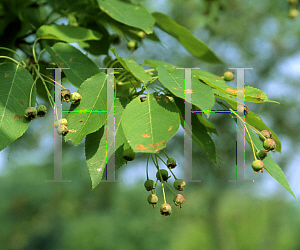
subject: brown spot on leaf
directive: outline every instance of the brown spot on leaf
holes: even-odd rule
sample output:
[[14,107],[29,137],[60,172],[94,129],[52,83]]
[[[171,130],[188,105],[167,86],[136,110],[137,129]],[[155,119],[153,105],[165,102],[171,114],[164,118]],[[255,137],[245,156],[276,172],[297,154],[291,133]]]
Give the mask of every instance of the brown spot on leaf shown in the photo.
[[5,77],[8,77],[9,76],[6,72],[5,75]]
[[150,147],[155,149],[159,148],[159,146],[164,144],[165,142],[166,141],[162,141],[160,142],[159,142],[155,144],[150,144]]
[[168,131],[172,130],[172,127],[174,126],[170,126],[168,130]]
[[22,119],[24,115],[20,115],[16,114],[14,115],[14,119],[15,121],[17,117],[19,121],[21,119]]
[[236,94],[238,92],[239,93],[243,93],[243,90],[237,90],[239,91],[235,90],[232,90],[234,89],[227,88],[226,91],[232,93]]
[[169,101],[169,99],[168,98],[164,98],[165,103],[168,103]]
[[55,55],[56,56],[58,56],[57,52]]
[[79,123],[82,123],[84,121],[80,120],[79,119]]
[[260,93],[255,97],[260,98],[261,97],[261,93]]
[[174,87],[174,89],[178,89],[176,88]]
[[178,78],[180,77],[176,77],[174,78]]
[[72,62],[74,58],[75,57],[71,57],[69,61],[72,63]]
[[147,138],[149,138],[151,136],[147,134],[142,134],[142,137]]
[[141,144],[137,145],[136,144],[136,149],[140,151],[147,150],[148,150],[148,148]]
[[135,10],[138,10],[139,8],[140,7],[135,7]]
[[193,90],[187,89],[186,88],[185,93],[189,94],[193,93]]
[[209,157],[211,155],[207,152],[206,151],[206,156]]
[[64,65],[64,62],[60,62],[60,64],[63,68]]
[[24,105],[23,101],[17,101],[22,105]]

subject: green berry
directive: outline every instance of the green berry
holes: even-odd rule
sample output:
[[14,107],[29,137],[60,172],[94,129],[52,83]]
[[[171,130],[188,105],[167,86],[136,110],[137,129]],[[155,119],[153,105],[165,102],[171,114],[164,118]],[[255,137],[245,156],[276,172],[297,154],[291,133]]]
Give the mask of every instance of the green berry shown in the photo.
[[259,134],[259,137],[261,141],[265,141],[267,139],[272,139],[273,137],[271,131],[265,130],[263,130],[260,132],[262,135]]
[[170,205],[166,203],[164,204],[162,204],[160,208],[160,212],[162,216],[167,216],[171,215],[172,211],[172,209]]
[[158,204],[158,197],[154,194],[150,194],[147,199],[149,204],[153,205],[153,209],[154,207],[154,206]]
[[70,100],[72,103],[73,104],[79,104],[82,98],[82,97],[79,93],[75,92],[71,94]]
[[184,180],[182,179],[178,179],[174,181],[173,185],[176,190],[181,191],[184,189],[186,184]]
[[144,184],[145,187],[147,191],[152,191],[150,190],[155,189],[155,182],[152,180],[146,180]]
[[263,147],[267,150],[269,151],[275,149],[276,147],[276,142],[272,139],[266,139],[263,143]]
[[28,118],[32,120],[36,118],[37,116],[37,111],[35,107],[28,107],[25,111],[24,115],[27,119]]
[[181,205],[184,204],[185,200],[185,198],[180,194],[178,194],[174,196],[173,200],[176,206],[180,206],[181,209]]
[[127,43],[127,48],[131,51],[135,51],[138,47],[138,42],[136,40],[132,40]]
[[65,89],[61,90],[61,101],[64,102],[69,102],[70,100],[71,94],[69,89]]
[[265,166],[264,163],[260,160],[255,160],[254,162],[253,160],[252,167],[255,173],[259,172],[260,170],[262,173]]
[[249,108],[245,105],[241,105],[243,104],[237,106],[237,111],[239,115],[243,115],[247,116],[249,112]]
[[60,126],[58,126],[57,129],[58,134],[63,136],[67,135],[67,134],[69,131],[67,127],[68,126],[62,125]]
[[135,153],[130,147],[129,149],[125,149],[123,152],[123,158],[128,161],[131,161],[135,159]]
[[141,38],[142,39],[146,37],[146,33],[143,31],[139,31],[137,34],[137,36]]
[[46,106],[42,105],[38,105],[36,109],[37,111],[37,116],[40,117],[44,117],[46,115],[47,111],[47,110]]
[[173,158],[169,158],[167,161],[167,167],[170,169],[172,169],[176,167],[177,165],[176,164],[176,160]]
[[58,128],[58,127],[63,125],[66,126],[68,125],[68,123],[67,119],[63,118],[58,120],[55,122],[55,127]]
[[260,159],[261,160],[263,160],[267,155],[267,151],[265,150],[259,150],[257,151],[256,152],[256,157]]
[[160,174],[161,174],[163,181],[167,181],[171,176],[168,176],[168,171],[163,169],[158,171],[157,170],[156,177],[157,179],[162,182],[161,177],[160,179]]
[[295,18],[299,16],[299,11],[295,8],[293,8],[289,10],[288,15],[290,18]]
[[233,73],[229,71],[226,71],[223,76],[225,81],[232,81],[234,77]]

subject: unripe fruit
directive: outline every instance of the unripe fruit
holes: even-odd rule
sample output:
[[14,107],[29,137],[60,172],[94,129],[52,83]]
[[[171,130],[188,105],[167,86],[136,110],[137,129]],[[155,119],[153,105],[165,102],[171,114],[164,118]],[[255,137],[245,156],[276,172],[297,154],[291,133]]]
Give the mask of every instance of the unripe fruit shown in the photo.
[[63,118],[58,120],[55,122],[55,127],[57,128],[62,125],[67,126],[68,124],[68,123],[67,119]]
[[149,204],[153,205],[153,209],[154,207],[154,206],[158,204],[158,197],[154,194],[150,194],[152,195],[149,195],[147,199]]
[[249,108],[245,105],[241,105],[243,104],[237,106],[237,113],[240,115],[244,115],[244,113],[246,117],[247,116],[249,112]]
[[40,117],[44,117],[46,115],[47,111],[47,110],[46,106],[42,105],[38,105],[36,109],[37,111],[37,116]]
[[174,181],[173,185],[176,190],[181,191],[184,189],[186,184],[184,180],[182,179],[178,179]]
[[267,155],[267,151],[265,150],[259,150],[257,151],[256,152],[256,157],[260,159],[261,160],[263,160]]
[[176,167],[177,165],[176,164],[176,160],[173,158],[169,158],[167,161],[167,167],[170,169],[172,169]]
[[145,187],[147,191],[152,191],[150,190],[155,189],[155,182],[152,180],[146,180],[144,184]]
[[82,98],[82,97],[79,93],[75,92],[71,94],[70,100],[72,103],[73,104],[79,104]]
[[272,139],[266,139],[263,143],[263,147],[267,150],[269,151],[275,149],[276,147],[276,142]]
[[135,153],[130,147],[129,149],[125,149],[123,152],[123,158],[128,161],[131,161],[135,159]]
[[234,77],[233,73],[229,71],[226,71],[223,76],[225,81],[232,81]]
[[164,204],[162,204],[160,208],[160,212],[162,216],[167,216],[171,215],[172,211],[172,209],[170,205],[166,203]]
[[63,136],[67,135],[67,134],[69,131],[67,127],[68,126],[62,125],[58,127],[57,130],[58,134]]
[[138,42],[136,40],[132,40],[127,43],[127,48],[131,51],[135,51],[138,47]]
[[146,33],[143,31],[139,31],[137,34],[137,36],[141,38],[142,39],[146,37]]
[[259,137],[261,141],[265,141],[267,139],[272,139],[273,137],[271,131],[266,130],[262,130],[261,133],[262,135],[259,134]]
[[298,4],[298,0],[289,0],[289,4],[292,5],[297,5]]
[[27,119],[28,118],[32,120],[36,118],[37,116],[37,111],[35,107],[28,107],[25,111],[24,115]]
[[181,209],[181,205],[184,204],[185,200],[185,198],[180,194],[178,194],[174,196],[173,200],[176,206],[180,206]]
[[110,43],[114,45],[119,45],[121,41],[120,36],[117,34],[112,34],[110,37]]
[[64,102],[69,102],[70,100],[71,94],[69,89],[65,89],[61,90],[61,97],[62,97],[61,101]]
[[253,160],[252,167],[255,173],[259,172],[260,170],[262,173],[265,166],[264,163],[260,160],[255,160],[254,162]]
[[162,182],[161,177],[160,179],[160,174],[161,174],[163,181],[167,181],[171,176],[168,176],[168,171],[163,169],[158,171],[157,170],[156,177],[157,179]]
[[293,8],[289,10],[288,15],[290,18],[294,18],[298,17],[299,13],[299,11],[297,9]]

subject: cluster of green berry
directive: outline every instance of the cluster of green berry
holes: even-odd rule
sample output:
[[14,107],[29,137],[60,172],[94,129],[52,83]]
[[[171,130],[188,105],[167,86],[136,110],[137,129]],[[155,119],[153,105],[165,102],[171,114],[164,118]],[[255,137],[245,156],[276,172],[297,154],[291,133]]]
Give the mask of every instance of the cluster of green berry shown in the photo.
[[[168,171],[164,169],[159,169],[157,162],[156,164],[157,170],[156,177],[156,181],[149,179],[148,174],[148,161],[147,163],[147,179],[144,184],[145,189],[152,192],[147,199],[148,203],[155,207],[158,203],[158,198],[156,194],[156,190],[158,181],[162,182],[162,188],[164,200],[164,203],[161,205],[160,210],[161,215],[166,216],[171,215],[172,211],[171,205],[166,202],[165,194],[163,184],[164,184],[171,190],[174,195],[173,201],[176,206],[180,206],[185,203],[185,198],[180,194],[175,193],[166,183],[170,177]],[[168,158],[167,163],[165,164],[176,180],[172,183],[175,190],[180,191],[184,190],[186,184],[183,179],[177,179],[171,169],[173,169],[177,166],[175,158]],[[131,161],[135,159],[135,153],[131,148],[123,150],[123,158],[128,161]]]
[[289,9],[288,16],[291,18],[295,18],[299,16],[299,10],[297,8],[299,3],[298,0],[288,0],[289,4]]
[[25,111],[24,116],[27,118],[32,120],[36,118],[37,117],[44,117],[46,115],[47,111],[47,109],[45,105],[39,105],[35,108],[36,107],[28,107]]
[[260,172],[258,171],[263,172],[263,170],[265,166],[262,160],[266,158],[264,157],[267,157],[267,152],[274,150],[276,147],[276,142],[272,139],[273,137],[271,131],[266,130],[262,130],[259,135],[260,140],[263,142],[263,146],[265,150],[257,150],[255,153],[255,158],[256,160],[252,162],[252,167],[255,173]]

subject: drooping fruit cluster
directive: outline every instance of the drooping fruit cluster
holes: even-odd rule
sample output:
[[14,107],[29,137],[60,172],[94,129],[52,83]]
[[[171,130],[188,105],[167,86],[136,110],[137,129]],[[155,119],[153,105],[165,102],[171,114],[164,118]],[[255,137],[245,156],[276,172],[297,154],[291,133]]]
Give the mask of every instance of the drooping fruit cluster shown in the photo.
[[68,134],[69,130],[67,127],[68,123],[67,119],[63,118],[61,119],[60,119],[55,122],[55,126],[57,130],[57,132],[59,135],[66,136]]
[[224,80],[227,81],[232,81],[234,79],[234,75],[233,72],[229,71],[226,71],[223,76]]
[[63,102],[67,102],[71,101],[72,104],[79,104],[82,98],[82,97],[78,92],[70,93],[70,90],[68,89],[65,89],[61,90],[61,101]]
[[264,147],[266,151],[271,151],[275,149],[276,147],[276,142],[272,139],[273,137],[272,133],[271,132],[271,131],[266,130],[262,130],[260,135],[259,136],[260,140],[263,141],[263,147]]
[[37,108],[33,107],[29,107],[25,110],[24,115],[27,118],[32,120],[36,118],[37,117],[44,117],[47,113],[47,109],[45,105],[38,105]]

